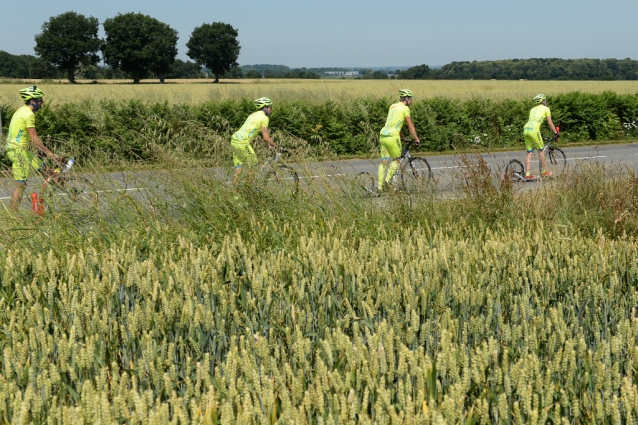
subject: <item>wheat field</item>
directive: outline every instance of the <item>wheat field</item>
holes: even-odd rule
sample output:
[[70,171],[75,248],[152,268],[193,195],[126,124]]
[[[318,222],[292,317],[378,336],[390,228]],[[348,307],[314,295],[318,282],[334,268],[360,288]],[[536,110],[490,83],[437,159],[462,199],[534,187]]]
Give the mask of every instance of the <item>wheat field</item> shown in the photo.
[[[151,182],[143,173],[122,175],[127,187],[145,187],[140,194],[119,191],[88,166],[76,176],[92,183],[85,204],[63,194],[48,193],[44,217],[0,209],[0,423],[209,424],[577,424],[586,423],[617,424],[638,422],[638,243],[638,179],[632,170],[591,165],[573,166],[564,177],[524,192],[496,174],[484,161],[470,158],[456,173],[449,197],[427,188],[415,193],[393,192],[372,198],[353,190],[353,182],[343,176],[332,186],[312,186],[314,175],[300,171],[304,189],[290,197],[266,181],[248,181],[234,187],[222,183],[202,166],[183,167],[167,158],[165,170],[153,170]],[[270,96],[275,100],[334,101],[365,96],[392,97],[398,87],[410,87],[417,96],[528,98],[540,90],[548,94],[572,91],[636,93],[637,82],[353,81],[264,81],[233,84],[41,84],[53,105],[99,98],[194,104],[228,98]],[[0,103],[17,105],[15,93],[27,83],[0,84]],[[184,134],[158,129],[161,138],[181,140]]]
[[335,80],[300,80],[262,79],[258,80],[222,80],[222,84],[214,84],[209,80],[167,80],[167,84],[161,85],[155,80],[144,80],[138,86],[128,82],[104,80],[95,85],[83,80],[75,86],[64,82],[39,81],[5,82],[0,83],[0,104],[19,105],[18,89],[30,84],[38,84],[45,92],[47,101],[57,104],[93,99],[141,99],[153,102],[165,102],[194,104],[236,98],[255,98],[263,96],[271,97],[275,101],[336,102],[364,97],[396,97],[398,88],[408,87],[415,93],[415,100],[426,97],[444,97],[464,99],[475,97],[521,100],[530,98],[540,92],[549,95],[578,91],[592,93],[611,91],[621,94],[638,93],[638,81],[498,81],[476,80]]
[[153,173],[158,188],[149,186],[145,201],[101,187],[99,207],[56,208],[52,201],[43,219],[20,217],[0,210],[0,423],[263,424],[495,424],[635,423],[638,419],[638,320],[638,259],[636,207],[638,203],[638,180],[631,172],[586,166],[566,179],[523,192],[508,184],[494,184],[489,167],[480,161],[459,175],[454,199],[441,199],[433,193],[390,193],[379,201],[337,188],[291,198],[262,185],[233,188],[220,184],[204,168]]

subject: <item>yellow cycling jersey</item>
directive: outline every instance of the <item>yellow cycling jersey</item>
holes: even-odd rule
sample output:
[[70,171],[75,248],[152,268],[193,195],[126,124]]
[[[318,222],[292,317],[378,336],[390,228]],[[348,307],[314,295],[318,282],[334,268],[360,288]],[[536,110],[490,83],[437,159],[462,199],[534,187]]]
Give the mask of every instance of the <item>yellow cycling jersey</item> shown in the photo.
[[31,139],[27,130],[29,128],[35,128],[35,116],[32,110],[29,106],[25,105],[17,110],[14,114],[10,122],[7,137],[7,149],[24,148],[28,148]]
[[401,102],[391,105],[385,125],[379,134],[383,137],[394,136],[399,135],[403,125],[405,121],[405,117],[410,117],[410,110],[408,106]]
[[250,143],[261,131],[261,129],[265,127],[267,128],[269,123],[269,119],[263,111],[257,111],[249,116],[241,128],[232,135],[232,140],[238,142]]
[[528,121],[525,126],[524,131],[526,132],[530,132],[539,130],[543,122],[546,117],[551,117],[551,113],[549,108],[544,105],[538,105],[530,110],[530,113]]

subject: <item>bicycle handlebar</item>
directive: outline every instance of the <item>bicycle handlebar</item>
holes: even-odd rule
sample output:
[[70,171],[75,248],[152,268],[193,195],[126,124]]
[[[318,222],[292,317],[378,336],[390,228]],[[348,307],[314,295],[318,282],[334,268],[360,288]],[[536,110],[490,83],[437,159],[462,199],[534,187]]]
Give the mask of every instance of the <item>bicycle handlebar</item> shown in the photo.
[[543,141],[548,142],[558,141],[560,138],[560,127],[556,126],[555,129],[556,131],[554,135],[546,136],[544,136],[542,137]]
[[273,151],[273,158],[276,157],[278,158],[279,157],[283,154],[285,153],[289,154],[292,152],[288,149],[284,148],[280,146],[276,146],[275,148],[268,148]]

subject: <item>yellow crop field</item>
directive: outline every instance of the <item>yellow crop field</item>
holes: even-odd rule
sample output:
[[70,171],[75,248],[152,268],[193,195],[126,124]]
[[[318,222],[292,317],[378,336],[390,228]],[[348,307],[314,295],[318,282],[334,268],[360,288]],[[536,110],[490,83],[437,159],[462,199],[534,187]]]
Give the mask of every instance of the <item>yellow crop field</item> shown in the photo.
[[265,185],[232,189],[201,169],[154,173],[145,200],[102,188],[103,206],[56,208],[52,196],[45,216],[37,220],[0,211],[0,423],[263,424],[538,424],[635,423],[638,419],[638,319],[638,259],[637,180],[632,172],[616,173],[616,179],[605,179],[608,170],[586,167],[539,190],[519,192],[511,185],[494,185],[486,166],[460,172],[456,199],[440,200],[433,194],[389,193],[381,199],[357,196],[338,187],[309,195],[285,196]]
[[[528,99],[540,92],[550,95],[576,91],[595,93],[611,91],[621,94],[638,93],[638,81],[497,81],[475,80],[302,80],[263,79],[259,80],[227,80],[220,84],[213,84],[211,80],[169,80],[162,86],[155,80],[145,80],[137,86],[127,82],[105,80],[95,84],[84,83],[73,85],[62,82],[35,82],[46,92],[47,100],[56,104],[92,99],[144,99],[152,102],[165,101],[173,103],[199,104],[204,102],[240,98],[252,98],[267,96],[276,101],[298,100],[324,102],[328,100],[337,102],[362,97],[395,97],[398,89],[404,87],[410,88],[415,94],[415,99],[439,96],[462,99],[476,97],[495,99]],[[34,81],[0,83],[0,104],[19,105],[17,91]]]

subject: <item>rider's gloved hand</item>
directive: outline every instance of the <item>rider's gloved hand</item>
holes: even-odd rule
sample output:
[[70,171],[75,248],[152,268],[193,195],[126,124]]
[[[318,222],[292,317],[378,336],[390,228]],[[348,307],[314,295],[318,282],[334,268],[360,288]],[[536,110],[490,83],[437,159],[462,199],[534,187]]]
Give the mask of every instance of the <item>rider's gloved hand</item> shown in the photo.
[[556,131],[555,134],[556,139],[559,139],[560,137],[560,131]]

